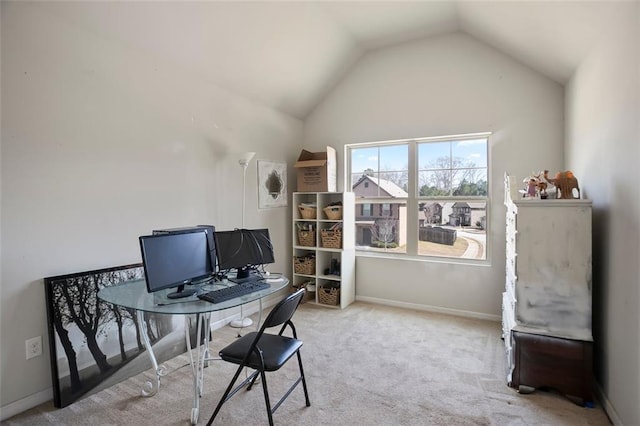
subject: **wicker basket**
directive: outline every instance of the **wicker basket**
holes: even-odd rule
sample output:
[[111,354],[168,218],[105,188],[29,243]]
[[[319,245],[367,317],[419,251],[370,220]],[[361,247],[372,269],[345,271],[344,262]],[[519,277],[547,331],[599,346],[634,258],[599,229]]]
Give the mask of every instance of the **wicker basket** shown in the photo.
[[304,246],[315,247],[316,243],[316,234],[315,230],[298,230],[298,241],[300,246]]
[[313,281],[305,281],[292,285],[292,293],[294,293],[300,289],[305,289],[305,292],[303,298],[301,299],[301,303],[305,303],[306,301],[316,297],[312,293],[307,290],[307,285],[310,284],[315,284],[315,282]]
[[294,260],[294,272],[298,274],[315,275],[315,257],[311,256],[297,256]]
[[342,218],[342,206],[328,206],[323,209],[323,210],[326,216],[329,220],[341,220]]
[[340,296],[340,289],[338,288],[321,287],[318,292],[318,303],[328,305],[335,306],[339,304]]
[[326,229],[321,231],[322,247],[329,248],[341,248],[341,238],[342,234],[341,229],[332,230]]
[[305,219],[316,219],[317,211],[318,210],[314,207],[299,205],[298,208],[302,218]]

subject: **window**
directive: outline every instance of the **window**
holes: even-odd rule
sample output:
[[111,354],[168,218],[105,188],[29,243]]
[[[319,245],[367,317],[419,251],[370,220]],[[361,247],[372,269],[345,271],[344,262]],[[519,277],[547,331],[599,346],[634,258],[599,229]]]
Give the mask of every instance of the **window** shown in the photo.
[[356,208],[356,246],[358,250],[415,256],[486,260],[487,256],[486,250],[488,191],[488,147],[489,133],[468,135],[346,145],[348,172],[352,189],[361,208]]

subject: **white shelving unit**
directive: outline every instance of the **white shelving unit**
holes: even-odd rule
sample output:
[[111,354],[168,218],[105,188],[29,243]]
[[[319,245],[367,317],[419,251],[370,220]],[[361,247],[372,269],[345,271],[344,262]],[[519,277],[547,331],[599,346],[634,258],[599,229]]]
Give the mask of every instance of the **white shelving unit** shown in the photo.
[[[353,192],[294,192],[293,197],[293,272],[293,279],[292,283],[294,287],[306,287],[309,294],[307,301],[323,306],[338,308],[345,308],[355,300],[355,198]],[[341,203],[342,213],[339,218],[327,216],[323,209],[335,203]],[[311,209],[305,209],[305,215],[301,211],[299,205],[315,205],[315,217],[310,216]],[[340,241],[338,246],[335,229],[341,230]],[[314,265],[310,265],[310,259],[314,259]],[[339,289],[339,297],[334,293]]]

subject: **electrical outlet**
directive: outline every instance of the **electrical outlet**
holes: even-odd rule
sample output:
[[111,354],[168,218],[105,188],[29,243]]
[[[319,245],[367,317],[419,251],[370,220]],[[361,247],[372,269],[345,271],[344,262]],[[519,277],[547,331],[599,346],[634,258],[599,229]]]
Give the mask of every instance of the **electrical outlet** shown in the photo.
[[26,351],[26,358],[27,360],[32,358],[37,357],[42,355],[42,339],[41,335],[36,337],[32,338],[25,341]]

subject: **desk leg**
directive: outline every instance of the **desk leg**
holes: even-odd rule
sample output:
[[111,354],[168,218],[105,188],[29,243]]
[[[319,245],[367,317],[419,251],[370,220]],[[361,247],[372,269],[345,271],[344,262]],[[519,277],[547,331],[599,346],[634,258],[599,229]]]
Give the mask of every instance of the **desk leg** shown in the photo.
[[161,377],[166,374],[166,368],[163,364],[159,366],[147,333],[147,324],[144,318],[144,311],[136,311],[138,322],[140,326],[144,344],[152,364],[156,376],[155,379],[155,387],[153,382],[149,381],[145,383],[141,392],[142,396],[149,397],[155,395],[159,390]]
[[263,310],[263,302],[261,297],[259,300],[259,315],[258,320],[256,326],[256,331],[259,331],[260,327]]
[[[189,353],[193,377],[193,386],[194,392],[193,407],[191,413],[191,425],[197,424],[199,413],[199,402],[203,392],[204,372],[204,367],[208,364],[208,360],[210,356],[209,345],[211,313],[197,314],[197,343],[196,348],[192,349],[189,328],[189,321],[185,318],[185,334],[187,346]],[[194,357],[194,350],[195,352],[195,360]]]

